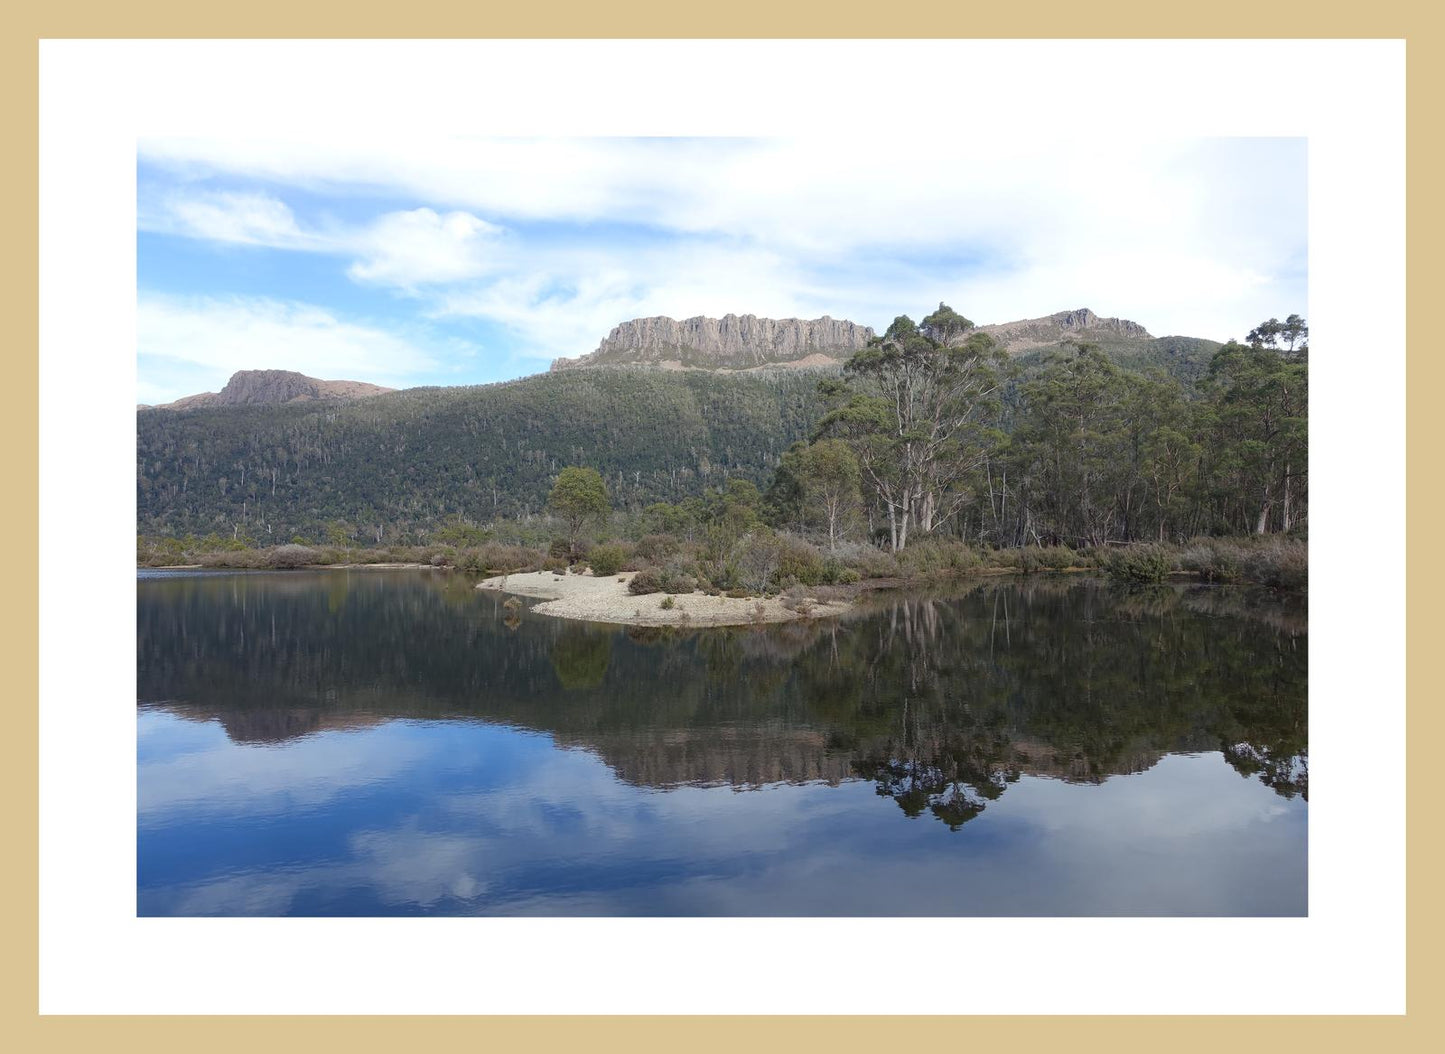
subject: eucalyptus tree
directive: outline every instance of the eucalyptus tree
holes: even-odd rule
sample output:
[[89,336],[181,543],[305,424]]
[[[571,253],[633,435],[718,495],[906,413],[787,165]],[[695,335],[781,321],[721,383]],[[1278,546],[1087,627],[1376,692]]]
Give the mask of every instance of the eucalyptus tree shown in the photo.
[[591,467],[568,466],[561,470],[552,489],[548,502],[550,510],[562,519],[567,529],[569,543],[575,548],[583,530],[590,525],[604,521],[611,510],[611,502],[601,475]]
[[1299,524],[1307,472],[1307,441],[1308,371],[1303,354],[1308,345],[1290,344],[1280,347],[1256,330],[1249,346],[1231,341],[1217,352],[1211,364],[1209,378],[1214,416],[1214,437],[1219,446],[1222,468],[1233,475],[1233,492],[1252,514],[1254,534],[1265,534],[1276,526],[1287,532]]
[[[906,547],[911,532],[931,533],[953,516],[971,495],[962,483],[982,464],[990,445],[999,438],[990,421],[1006,359],[989,335],[969,332],[973,324],[941,304],[924,333],[908,316],[901,316],[846,363],[842,381],[824,381],[821,391],[834,406],[820,423],[816,435],[847,440],[858,461],[861,472],[888,517],[890,545],[895,552]],[[954,343],[934,338],[934,332]]]

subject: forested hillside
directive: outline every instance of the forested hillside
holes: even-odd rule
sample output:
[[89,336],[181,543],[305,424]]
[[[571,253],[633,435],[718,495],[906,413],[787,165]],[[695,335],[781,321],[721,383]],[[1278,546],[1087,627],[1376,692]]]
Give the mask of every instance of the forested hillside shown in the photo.
[[479,522],[540,512],[560,467],[582,463],[599,469],[618,508],[679,500],[738,476],[765,487],[785,449],[806,436],[822,412],[817,371],[778,371],[744,376],[625,368],[565,371],[488,386],[410,389],[351,403],[216,407],[196,410],[147,410],[137,415],[137,531],[165,535],[216,533],[265,543],[325,537],[328,531],[349,531],[359,542],[414,541],[453,515]]
[[[771,521],[799,529],[826,529],[830,544],[851,535],[903,549],[910,538],[941,534],[984,544],[1099,544],[1292,529],[1307,519],[1304,410],[1307,386],[1303,320],[1265,324],[1245,346],[1184,337],[1152,337],[1139,324],[1078,311],[982,328],[943,305],[916,326],[905,315],[853,357],[846,369],[670,370],[644,365],[571,368],[490,386],[410,389],[356,401],[157,408],[137,414],[137,532],[156,537],[208,536],[266,546],[296,540],[337,544],[421,544],[454,518],[480,525],[541,514],[562,467],[584,465],[600,472],[613,509],[623,513],[718,492],[736,478],[767,492]],[[848,483],[819,498],[820,477]],[[806,447],[828,437],[847,446]]]

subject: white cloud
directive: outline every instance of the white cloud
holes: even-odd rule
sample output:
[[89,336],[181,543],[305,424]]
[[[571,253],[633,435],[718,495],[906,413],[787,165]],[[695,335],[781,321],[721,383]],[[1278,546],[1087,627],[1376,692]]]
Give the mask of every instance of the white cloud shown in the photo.
[[501,261],[493,251],[502,229],[459,210],[441,215],[427,207],[382,215],[370,228],[350,236],[351,247],[361,256],[347,271],[354,280],[411,288],[429,283],[448,283],[479,277],[496,269]]
[[270,368],[293,370],[322,379],[349,379],[400,387],[438,367],[435,355],[407,337],[388,330],[340,320],[328,310],[309,304],[250,298],[181,298],[142,294],[137,315],[138,353],[142,360],[157,359],[190,369],[176,371],[191,379],[186,383],[169,387],[153,381],[144,390],[154,401],[167,401],[202,389],[190,386],[204,379],[208,390],[217,391],[235,370]]
[[290,208],[276,197],[262,193],[219,192],[193,196],[169,195],[156,216],[147,216],[143,209],[141,224],[189,236],[230,243],[298,249],[322,248],[325,240],[300,230]]
[[357,281],[412,289],[425,284],[453,282],[483,276],[499,266],[496,251],[503,229],[461,210],[440,214],[427,207],[381,214],[368,225],[347,227],[334,224],[323,228],[303,228],[286,202],[265,192],[174,191],[142,202],[137,223],[144,230],[223,243],[355,257],[347,273]]
[[[1240,336],[1262,318],[1305,310],[1305,157],[1300,140],[1140,140],[1089,131],[980,143],[960,135],[881,148],[829,139],[439,139],[404,143],[318,137],[301,142],[180,139],[143,142],[141,158],[166,170],[299,187],[312,194],[377,193],[428,203],[348,230],[306,231],[279,200],[237,194],[172,206],[168,222],[196,236],[351,256],[348,274],[358,282],[399,289],[420,298],[424,314],[484,318],[517,334],[513,358],[534,360],[588,352],[619,321],[650,314],[834,315],[879,327],[899,313],[922,314],[944,299],[979,323],[1000,322],[1079,307],[1138,320],[1157,335]],[[527,223],[571,224],[540,242]],[[644,232],[629,241],[615,241],[616,223]]]

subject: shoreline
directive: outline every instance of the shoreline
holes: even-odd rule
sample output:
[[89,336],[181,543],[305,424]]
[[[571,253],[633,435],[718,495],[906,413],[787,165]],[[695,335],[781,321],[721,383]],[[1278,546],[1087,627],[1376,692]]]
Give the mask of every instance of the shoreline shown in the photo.
[[[600,577],[544,571],[495,576],[479,582],[475,589],[541,600],[530,609],[546,616],[619,625],[697,627],[713,627],[770,624],[841,616],[853,607],[850,601],[802,602],[797,609],[788,606],[782,598],[738,598],[709,595],[701,592],[630,594],[626,587],[635,572]],[[670,600],[670,607],[661,606]]]
[[422,563],[339,563],[337,564],[307,564],[292,568],[254,567],[231,565],[182,564],[178,565],[137,565],[137,570],[156,571],[187,570],[208,570],[228,572],[243,571],[283,571],[362,570],[366,569],[385,570],[407,569],[416,570],[450,570],[450,569]]

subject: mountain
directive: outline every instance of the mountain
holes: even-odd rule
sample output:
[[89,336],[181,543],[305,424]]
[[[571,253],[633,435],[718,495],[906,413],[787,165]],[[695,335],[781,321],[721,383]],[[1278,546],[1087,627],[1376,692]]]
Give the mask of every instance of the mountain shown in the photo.
[[[574,358],[557,358],[550,367],[553,372],[614,366],[645,367],[664,370],[704,370],[717,373],[758,372],[792,368],[837,369],[876,334],[872,328],[826,316],[813,320],[762,318],[729,314],[719,320],[698,316],[680,321],[666,317],[638,318],[616,326],[593,353]],[[1191,385],[1201,377],[1220,343],[1206,339],[1176,336],[1153,337],[1143,325],[1126,319],[1101,317],[1086,307],[1035,318],[977,326],[953,338],[956,344],[976,332],[988,333],[1027,371],[1039,365],[1052,352],[1065,351],[1080,341],[1095,344],[1117,365],[1136,370],[1158,368]]]
[[219,393],[201,393],[185,397],[168,404],[138,409],[197,409],[205,407],[252,405],[266,405],[333,400],[343,401],[367,398],[395,390],[361,381],[315,379],[293,371],[271,369],[267,370],[244,370],[235,372]]
[[[834,370],[873,335],[872,329],[839,319],[777,320],[732,315],[719,319],[640,319],[617,326],[593,355],[559,362],[547,373],[492,385],[391,391],[355,382],[326,382],[287,371],[241,371],[220,391],[137,413],[137,518],[140,533],[171,535],[245,532],[261,542],[323,538],[338,520],[350,525],[358,538],[420,541],[451,515],[482,522],[498,517],[525,517],[542,509],[559,467],[586,464],[602,472],[617,507],[639,508],[658,501],[676,502],[740,476],[765,489],[782,453],[809,433],[823,411],[816,370],[796,367],[815,364]],[[1218,343],[1195,338],[1153,337],[1139,324],[1081,310],[980,328],[1003,342],[1027,377],[1068,340],[1091,340],[1123,368],[1160,368],[1190,385],[1203,374]]]
[[824,316],[815,320],[759,318],[755,316],[729,314],[717,319],[699,316],[680,321],[662,316],[630,320],[615,327],[594,352],[577,358],[558,358],[551,365],[553,371],[602,366],[640,365],[671,369],[700,369],[726,371],[754,370],[769,367],[837,366],[874,336],[872,328]]
[[230,534],[237,525],[259,541],[321,538],[332,521],[345,521],[370,542],[378,525],[404,540],[420,540],[449,516],[460,514],[476,521],[534,514],[543,507],[559,467],[584,463],[601,471],[619,508],[681,500],[740,476],[765,489],[781,454],[806,435],[823,410],[815,373],[804,369],[725,374],[706,371],[598,367],[554,372],[486,386],[414,388],[348,401],[320,400],[152,409],[137,413],[137,530],[150,534]]
[[1118,318],[1101,318],[1086,307],[1074,310],[1060,312],[1040,318],[980,326],[968,332],[983,332],[989,334],[1012,355],[1070,340],[1110,343],[1121,341],[1145,341],[1153,339],[1146,329],[1138,323]]
[[1085,307],[1039,318],[980,326],[968,331],[959,340],[974,332],[983,332],[992,336],[1028,375],[1054,353],[1068,352],[1078,343],[1093,343],[1117,366],[1136,371],[1159,369],[1191,388],[1204,374],[1215,352],[1222,346],[1220,342],[1196,337],[1174,336],[1153,337],[1140,323],[1118,318],[1102,318]]

